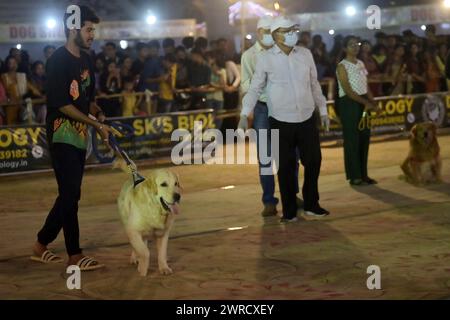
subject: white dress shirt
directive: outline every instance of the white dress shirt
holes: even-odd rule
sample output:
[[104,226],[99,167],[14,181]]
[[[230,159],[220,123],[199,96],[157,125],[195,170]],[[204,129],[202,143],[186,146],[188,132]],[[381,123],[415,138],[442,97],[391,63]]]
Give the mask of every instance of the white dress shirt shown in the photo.
[[[260,45],[258,40],[254,45],[243,53],[241,59],[241,92],[243,95],[247,93],[250,87],[251,80],[254,73],[255,72],[257,57],[260,53],[266,50]],[[264,90],[258,100],[267,103],[267,97],[266,90]]]
[[308,120],[312,115],[317,106],[321,116],[327,115],[327,111],[326,100],[322,93],[320,85],[317,79],[317,70],[310,50],[297,46],[293,48],[288,56],[276,45],[275,46],[257,56],[257,62],[254,75],[253,75],[249,89],[243,100],[243,106],[241,114],[247,116],[252,112],[258,99],[266,86],[268,99],[267,101],[269,116],[283,122],[298,123]]

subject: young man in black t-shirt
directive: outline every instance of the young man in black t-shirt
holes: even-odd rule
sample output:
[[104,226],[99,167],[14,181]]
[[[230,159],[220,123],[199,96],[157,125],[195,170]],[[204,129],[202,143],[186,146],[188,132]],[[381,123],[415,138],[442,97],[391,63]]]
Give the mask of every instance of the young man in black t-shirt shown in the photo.
[[[62,259],[48,250],[47,245],[55,240],[59,232],[63,229],[67,253],[69,257],[68,265],[78,265],[81,270],[94,270],[104,266],[92,258],[83,256],[79,243],[78,202],[80,198],[81,186],[86,154],[87,138],[87,125],[94,127],[108,146],[108,140],[111,128],[102,123],[105,119],[100,108],[94,103],[95,83],[93,67],[90,57],[84,50],[88,50],[94,39],[94,24],[99,23],[99,19],[89,7],[80,6],[80,29],[68,29],[67,22],[70,14],[65,14],[64,21],[67,40],[66,45],[56,50],[47,63],[47,104],[48,108],[47,121],[47,136],[52,163],[58,186],[58,196],[42,228],[37,235],[37,241],[33,247],[34,255],[31,259],[45,263],[62,263]],[[94,115],[99,121],[89,119],[88,114]]]

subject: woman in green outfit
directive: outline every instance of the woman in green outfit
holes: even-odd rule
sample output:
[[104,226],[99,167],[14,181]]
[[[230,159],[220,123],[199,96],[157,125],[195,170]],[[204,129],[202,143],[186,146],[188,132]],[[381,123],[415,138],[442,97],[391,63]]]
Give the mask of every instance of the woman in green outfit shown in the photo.
[[376,110],[376,104],[370,91],[367,84],[367,71],[363,62],[357,59],[360,47],[357,37],[347,36],[344,41],[345,58],[338,64],[336,73],[338,82],[339,96],[336,103],[337,109],[343,129],[344,149],[345,168],[347,180],[350,180],[350,184],[358,186],[363,185],[376,184],[377,182],[369,177],[367,169],[368,163],[368,155],[370,140],[370,130],[367,126],[360,128],[359,124],[366,111]]

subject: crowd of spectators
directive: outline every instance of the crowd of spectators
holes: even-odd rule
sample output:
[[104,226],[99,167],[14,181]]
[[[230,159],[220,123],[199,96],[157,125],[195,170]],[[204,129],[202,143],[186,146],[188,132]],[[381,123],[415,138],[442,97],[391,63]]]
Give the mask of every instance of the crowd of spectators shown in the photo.
[[[216,110],[236,108],[239,104],[240,68],[240,54],[236,53],[231,42],[223,38],[211,41],[204,38],[185,37],[178,46],[175,40],[170,38],[137,43],[133,48],[121,49],[113,42],[106,43],[99,54],[91,53],[95,73],[98,102],[108,117],[146,115],[149,111],[142,96],[135,96],[136,92],[152,92],[151,102],[154,112],[163,113],[204,108],[212,108]],[[436,35],[435,27],[431,25],[426,28],[425,37],[420,37],[408,30],[401,35],[376,33],[374,43],[364,39],[360,39],[359,59],[363,61],[369,73],[370,88],[375,96],[437,92],[448,90],[445,73],[448,57],[449,36]],[[0,125],[12,125],[27,121],[29,114],[24,107],[24,99],[28,97],[35,98],[45,98],[46,79],[45,74],[45,64],[56,48],[49,45],[44,48],[45,61],[32,61],[26,52],[12,48],[4,61],[0,60],[1,79],[0,84]],[[334,81],[336,66],[343,57],[343,36],[335,35],[333,47],[328,51],[320,35],[312,35],[306,31],[300,33],[298,45],[311,49],[316,64],[319,80],[325,84]],[[44,100],[33,105],[33,122],[44,123],[46,114]],[[244,47],[246,49],[252,44],[247,41]]]

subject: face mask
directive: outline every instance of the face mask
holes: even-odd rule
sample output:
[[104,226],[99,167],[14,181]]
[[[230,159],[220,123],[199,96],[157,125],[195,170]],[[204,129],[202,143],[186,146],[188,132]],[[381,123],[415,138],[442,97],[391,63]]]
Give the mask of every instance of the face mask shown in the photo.
[[292,32],[285,33],[284,36],[285,39],[283,43],[287,46],[290,47],[294,47],[296,44],[298,40],[298,36],[297,32],[290,31]]
[[263,34],[263,39],[262,37],[261,42],[264,46],[269,47],[273,45],[274,43],[274,41],[271,35],[269,34]]

